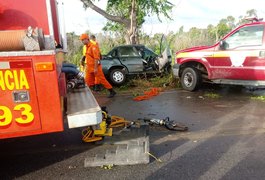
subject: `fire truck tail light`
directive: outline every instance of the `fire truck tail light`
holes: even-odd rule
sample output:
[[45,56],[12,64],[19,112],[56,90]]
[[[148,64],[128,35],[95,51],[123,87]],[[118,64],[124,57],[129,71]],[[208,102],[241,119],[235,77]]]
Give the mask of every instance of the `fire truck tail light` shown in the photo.
[[35,66],[36,67],[36,71],[50,71],[54,70],[54,66],[52,62],[43,62],[41,63],[36,63]]
[[29,102],[30,101],[29,92],[27,91],[14,91],[13,94],[13,98],[14,102]]

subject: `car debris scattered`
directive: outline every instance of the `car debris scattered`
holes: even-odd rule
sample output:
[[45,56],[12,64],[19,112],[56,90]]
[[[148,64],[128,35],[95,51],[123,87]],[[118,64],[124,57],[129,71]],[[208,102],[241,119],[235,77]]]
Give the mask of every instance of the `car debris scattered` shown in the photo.
[[160,125],[163,126],[169,130],[176,131],[188,131],[188,127],[180,123],[176,122],[172,120],[171,121],[169,117],[167,117],[163,119],[149,118],[137,119],[139,120],[143,120],[144,122],[148,122],[150,124]]

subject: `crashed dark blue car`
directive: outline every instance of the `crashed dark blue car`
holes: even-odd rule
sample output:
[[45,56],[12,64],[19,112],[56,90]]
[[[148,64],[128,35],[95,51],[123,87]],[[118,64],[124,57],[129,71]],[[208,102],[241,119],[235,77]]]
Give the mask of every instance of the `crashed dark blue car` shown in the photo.
[[114,48],[106,55],[103,55],[101,62],[104,74],[109,80],[112,84],[116,85],[120,85],[124,84],[127,77],[142,74],[158,73],[169,72],[171,68],[171,58],[170,51],[166,49],[160,56],[155,53],[150,49],[142,45],[122,45]]

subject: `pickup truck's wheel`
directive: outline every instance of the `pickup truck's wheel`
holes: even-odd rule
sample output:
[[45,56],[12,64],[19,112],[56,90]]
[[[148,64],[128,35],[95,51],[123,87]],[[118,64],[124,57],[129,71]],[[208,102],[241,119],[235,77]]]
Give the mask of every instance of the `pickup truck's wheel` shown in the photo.
[[112,84],[116,85],[120,85],[124,84],[124,83],[126,79],[125,72],[121,69],[113,69],[110,73],[110,80],[112,83]]
[[181,82],[182,88],[189,91],[193,91],[197,89],[201,84],[201,73],[195,68],[190,67],[186,67],[183,71],[181,75]]

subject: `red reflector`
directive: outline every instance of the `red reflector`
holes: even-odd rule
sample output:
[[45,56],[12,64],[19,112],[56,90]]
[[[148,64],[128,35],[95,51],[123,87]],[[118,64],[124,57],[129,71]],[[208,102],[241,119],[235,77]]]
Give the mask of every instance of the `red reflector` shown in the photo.
[[37,71],[50,71],[54,70],[54,67],[52,62],[43,62],[41,63],[37,63],[35,64],[36,70]]
[[9,62],[10,66],[10,69],[17,68],[31,68],[32,66],[30,61],[16,61],[12,62],[13,61]]

